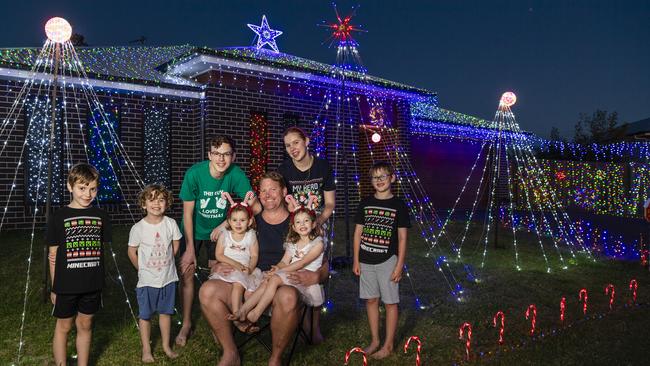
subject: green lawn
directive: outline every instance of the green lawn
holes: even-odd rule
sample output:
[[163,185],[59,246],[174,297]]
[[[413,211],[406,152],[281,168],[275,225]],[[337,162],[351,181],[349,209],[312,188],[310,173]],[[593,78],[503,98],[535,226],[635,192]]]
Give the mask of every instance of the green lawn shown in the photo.
[[[483,247],[463,247],[464,262],[472,265],[480,282],[472,283],[467,280],[462,264],[450,262],[449,267],[465,290],[463,301],[453,299],[443,277],[434,270],[434,258],[427,258],[423,240],[416,237],[416,231],[412,229],[408,261],[415,292],[428,307],[423,310],[416,309],[414,292],[406,279],[401,286],[402,299],[396,353],[382,362],[370,360],[371,365],[415,365],[414,346],[406,356],[400,350],[408,336],[419,335],[423,342],[422,355],[424,365],[464,363],[464,343],[458,339],[458,328],[465,320],[473,325],[472,362],[513,365],[533,364],[538,365],[608,364],[639,365],[646,364],[650,340],[645,335],[649,324],[650,306],[625,306],[630,297],[627,285],[632,277],[639,281],[638,303],[650,303],[650,287],[647,273],[636,263],[600,259],[594,263],[578,253],[575,261],[564,251],[569,269],[563,270],[554,248],[545,248],[552,271],[549,275],[535,238],[517,234],[522,271],[515,270],[513,248],[496,249],[488,248],[484,271],[480,269]],[[357,300],[358,288],[353,275],[346,269],[333,276],[330,285],[333,308],[322,317],[322,329],[328,341],[318,346],[299,345],[293,360],[295,365],[341,365],[347,350],[357,345],[364,346],[369,339],[363,304]],[[123,365],[138,364],[140,359],[140,342],[133,318],[127,305],[112,261],[107,257],[108,280],[104,295],[105,308],[96,316],[91,358],[95,365]],[[29,243],[29,232],[8,232],[0,235],[0,272],[3,285],[0,289],[0,365],[15,362],[17,355]],[[25,321],[22,364],[43,365],[51,360],[50,344],[54,326],[50,304],[41,302],[42,254],[40,241],[35,246]],[[155,356],[159,364],[196,365],[214,364],[222,351],[213,341],[196,305],[194,312],[196,331],[186,347],[178,349],[180,358],[169,363],[162,352],[157,327],[153,329]],[[114,229],[116,257],[130,298],[137,312],[134,291],[136,275],[126,256],[127,226]],[[244,364],[254,365],[263,364],[268,356],[265,349],[253,342],[242,351]],[[506,344],[497,346],[498,332],[492,326],[492,318],[499,309],[506,313]],[[533,338],[527,335],[530,323],[523,317],[528,304],[536,304],[538,330]],[[588,320],[582,314],[577,292],[584,287],[589,291]],[[604,288],[609,282],[616,286],[615,309],[610,314]],[[566,326],[559,325],[559,303],[562,296],[567,297]],[[511,242],[507,230],[502,230],[501,244]],[[335,252],[343,253],[343,242],[336,239]],[[361,356],[354,355],[350,364],[361,365]],[[71,337],[69,352],[73,353],[75,340]]]

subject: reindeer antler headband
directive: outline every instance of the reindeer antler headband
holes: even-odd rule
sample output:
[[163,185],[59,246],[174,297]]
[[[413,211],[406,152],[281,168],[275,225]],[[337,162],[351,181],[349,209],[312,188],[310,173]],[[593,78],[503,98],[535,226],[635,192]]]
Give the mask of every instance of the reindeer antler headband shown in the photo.
[[307,212],[311,217],[316,217],[316,214],[314,210],[315,203],[317,202],[318,198],[317,196],[310,192],[309,193],[309,197],[306,205],[304,206],[299,204],[293,195],[289,194],[285,197],[285,201],[290,204],[294,207],[293,212],[290,213],[290,218],[292,223],[295,214],[301,211]]
[[256,195],[251,191],[246,193],[244,199],[240,202],[236,202],[232,199],[231,195],[227,192],[222,192],[221,196],[225,199],[230,203],[230,207],[227,213],[228,218],[235,207],[243,207],[248,212],[249,218],[253,218],[253,212],[251,208],[248,204]]

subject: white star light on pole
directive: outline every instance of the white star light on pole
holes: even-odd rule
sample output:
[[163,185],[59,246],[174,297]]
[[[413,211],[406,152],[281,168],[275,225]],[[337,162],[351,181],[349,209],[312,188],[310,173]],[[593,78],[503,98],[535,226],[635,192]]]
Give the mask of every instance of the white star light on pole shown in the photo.
[[257,43],[256,48],[259,49],[265,45],[269,45],[275,52],[279,52],[275,39],[276,37],[280,36],[283,32],[278,30],[274,30],[270,28],[267,20],[265,15],[263,15],[261,25],[259,26],[251,24],[247,24],[250,29],[256,33]]

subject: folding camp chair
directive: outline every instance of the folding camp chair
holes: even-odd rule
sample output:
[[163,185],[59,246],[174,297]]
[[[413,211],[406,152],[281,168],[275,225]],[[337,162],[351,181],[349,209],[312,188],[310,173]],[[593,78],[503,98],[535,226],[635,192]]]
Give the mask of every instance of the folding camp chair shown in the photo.
[[[307,344],[311,345],[313,338],[313,307],[307,305],[303,305],[298,327],[297,327],[290,351],[286,359],[285,365],[289,366],[299,338],[302,338]],[[271,345],[263,338],[263,334],[268,330],[270,330],[270,317],[266,314],[260,319],[264,319],[263,323],[260,327],[260,331],[254,334],[247,334],[241,342],[237,343],[237,347],[240,352],[243,347],[251,341],[255,340],[260,344],[266,348],[270,354],[272,351]],[[305,331],[303,325],[306,318],[310,320],[309,334]],[[236,333],[238,329],[234,328]]]

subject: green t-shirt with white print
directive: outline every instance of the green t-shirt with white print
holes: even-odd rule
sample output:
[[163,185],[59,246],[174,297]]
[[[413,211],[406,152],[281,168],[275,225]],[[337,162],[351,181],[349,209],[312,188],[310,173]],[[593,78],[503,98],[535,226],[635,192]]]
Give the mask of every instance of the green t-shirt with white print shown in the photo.
[[[232,164],[222,177],[218,179],[211,176],[209,168],[209,161],[202,161],[189,168],[185,174],[180,193],[180,200],[185,201],[195,201],[193,217],[194,240],[209,240],[211,231],[225,220],[229,204],[227,200],[221,197],[222,192],[229,192],[234,197],[243,198],[247,192],[252,190],[250,183],[243,170],[236,165]],[[181,231],[185,227],[181,221]]]

